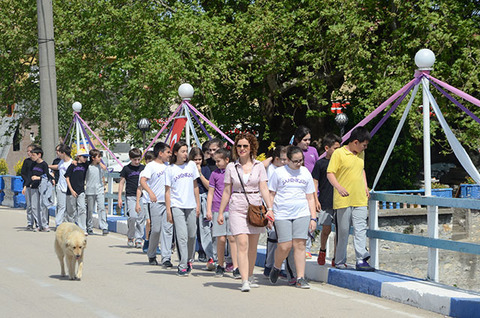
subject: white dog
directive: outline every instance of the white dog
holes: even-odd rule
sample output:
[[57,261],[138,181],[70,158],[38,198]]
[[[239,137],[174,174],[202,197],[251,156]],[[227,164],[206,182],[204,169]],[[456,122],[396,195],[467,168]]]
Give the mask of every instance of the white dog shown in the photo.
[[[61,276],[66,276],[65,273],[64,256],[68,267],[68,273],[71,280],[77,279],[80,280],[82,276],[83,266],[83,256],[87,241],[84,232],[75,224],[66,222],[58,226],[56,231],[55,250],[60,262],[61,268]],[[75,275],[75,262],[78,262],[78,269]]]

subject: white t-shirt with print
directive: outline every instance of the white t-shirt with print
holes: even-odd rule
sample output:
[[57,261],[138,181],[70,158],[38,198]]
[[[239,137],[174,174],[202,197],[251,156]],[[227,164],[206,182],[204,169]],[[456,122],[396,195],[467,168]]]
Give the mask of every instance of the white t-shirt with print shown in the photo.
[[[146,182],[157,198],[157,202],[165,202],[165,176],[168,165],[162,163],[162,164],[155,161],[151,161],[146,165],[144,169],[140,174],[139,181],[143,177],[147,178]],[[151,203],[149,194],[143,189],[143,197],[145,203]]]
[[166,174],[165,185],[171,187],[170,192],[171,190],[171,207],[185,208],[187,209],[196,208],[197,204],[195,198],[193,181],[199,178],[198,169],[193,161],[190,161],[181,165],[171,164],[166,170]]
[[275,219],[283,220],[288,219],[294,219],[306,216],[310,216],[310,212],[306,195],[315,192],[315,190],[312,177],[308,169],[302,166],[297,170],[293,170],[286,165],[275,169],[275,170],[268,182],[269,190],[276,192],[274,199],[273,207]]
[[64,176],[68,168],[72,162],[72,159],[71,159],[67,162],[66,162],[63,160],[61,160],[58,164],[59,175],[58,186],[61,191],[66,193],[67,191],[67,184],[66,180]]

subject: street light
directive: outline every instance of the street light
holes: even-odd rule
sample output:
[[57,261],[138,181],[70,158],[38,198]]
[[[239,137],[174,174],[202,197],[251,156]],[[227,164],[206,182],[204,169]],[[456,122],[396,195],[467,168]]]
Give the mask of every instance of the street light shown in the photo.
[[143,146],[145,152],[146,148],[146,132],[150,130],[150,126],[151,126],[150,122],[147,118],[143,118],[141,119],[140,119],[137,125],[138,128],[142,131],[143,137]]
[[341,135],[342,138],[344,134],[344,129],[346,125],[348,122],[348,118],[346,114],[344,113],[338,113],[335,118],[335,120],[336,124],[340,127]]

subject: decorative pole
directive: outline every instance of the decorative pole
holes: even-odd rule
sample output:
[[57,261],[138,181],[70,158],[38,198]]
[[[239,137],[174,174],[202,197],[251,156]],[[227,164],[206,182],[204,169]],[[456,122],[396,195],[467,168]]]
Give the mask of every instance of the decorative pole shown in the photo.
[[[179,96],[182,98],[182,103],[183,105],[183,101],[190,101],[194,94],[194,90],[193,86],[188,83],[184,83],[179,86],[178,91]],[[185,127],[186,131],[186,141],[189,151],[191,147],[190,142],[190,131],[188,123]],[[184,110],[186,112],[188,111],[188,107],[187,106],[186,108],[184,104]]]
[[[425,196],[427,197],[431,196],[431,160],[430,145],[431,141],[430,136],[430,106],[428,97],[429,87],[428,81],[424,78],[422,81],[423,93],[423,139],[424,161],[424,184]],[[430,49],[420,49],[415,56],[415,62],[420,72],[429,74],[435,61],[435,55]],[[438,269],[438,249],[432,248],[428,248],[428,264],[427,279],[438,282],[439,278]],[[427,206],[427,214],[428,236],[432,238],[438,238],[438,207],[432,206]]]
[[72,104],[72,108],[75,114],[75,118],[76,138],[76,152],[79,153],[80,149],[80,129],[81,131],[80,123],[78,118],[78,114],[81,110],[82,108],[82,104],[79,102],[75,102]]

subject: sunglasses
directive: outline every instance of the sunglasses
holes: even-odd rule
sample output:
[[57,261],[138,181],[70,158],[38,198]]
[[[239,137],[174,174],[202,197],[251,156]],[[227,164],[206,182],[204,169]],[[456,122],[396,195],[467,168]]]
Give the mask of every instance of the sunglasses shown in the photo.
[[236,147],[239,148],[249,148],[249,145],[243,145],[237,144]]
[[299,164],[303,163],[304,160],[302,159],[298,160],[291,160],[291,162],[295,164]]

